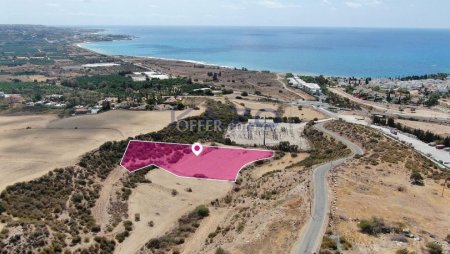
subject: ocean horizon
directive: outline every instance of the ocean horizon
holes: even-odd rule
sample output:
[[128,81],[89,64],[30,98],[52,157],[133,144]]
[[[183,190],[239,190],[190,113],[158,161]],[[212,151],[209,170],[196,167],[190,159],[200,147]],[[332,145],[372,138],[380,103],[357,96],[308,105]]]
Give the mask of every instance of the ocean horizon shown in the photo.
[[287,72],[310,75],[372,77],[396,77],[428,74],[441,72],[450,73],[450,29],[398,28],[346,28],[294,27],[197,27],[137,26],[115,26],[113,27],[95,27],[104,29],[104,33],[129,35],[136,38],[132,40],[81,43],[80,46],[99,53],[110,55],[122,55],[187,61],[236,68],[244,67],[250,70],[267,70],[275,72]]

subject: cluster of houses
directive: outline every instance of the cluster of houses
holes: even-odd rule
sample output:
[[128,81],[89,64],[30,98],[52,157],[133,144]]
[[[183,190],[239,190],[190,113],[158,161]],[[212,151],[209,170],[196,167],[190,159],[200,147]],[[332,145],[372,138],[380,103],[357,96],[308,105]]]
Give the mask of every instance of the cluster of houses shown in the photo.
[[55,94],[45,96],[44,98],[38,101],[29,100],[25,100],[22,96],[21,94],[5,94],[4,92],[0,92],[0,99],[4,99],[6,103],[11,104],[24,104],[28,106],[45,106],[59,108],[63,108],[67,105],[64,102],[64,97],[63,95]]
[[66,106],[66,104],[64,102],[64,96],[59,94],[51,94],[53,95],[48,95],[46,96],[41,100],[35,102],[31,100],[24,101],[24,105],[25,104],[29,106],[41,106],[39,105],[45,106],[59,108],[65,108]]
[[176,109],[178,105],[182,102],[182,98],[170,96],[170,97],[165,98],[163,102],[158,104],[153,105],[149,105],[145,103],[141,104],[135,102],[131,100],[127,100],[121,101],[116,97],[107,97],[97,102],[97,106],[99,106],[102,108],[117,109],[140,110],[144,111],[145,110],[157,110],[159,111]]
[[11,104],[15,104],[24,102],[24,101],[23,97],[19,94],[5,94],[4,92],[0,92],[0,99],[6,100],[5,101],[6,103]]
[[[178,97],[171,96],[163,98],[162,102],[154,105],[150,105],[145,103],[138,103],[131,100],[125,100],[121,101],[118,97],[107,97],[97,102],[95,106],[78,105],[73,108],[73,115],[97,114],[104,110],[115,109],[140,110],[142,111],[149,110],[157,110],[159,111],[179,109],[181,103],[182,106],[182,98]],[[0,92],[0,98],[9,104],[23,104],[29,106],[45,106],[57,108],[65,108],[66,106],[63,95],[57,94],[46,95],[45,97],[38,101],[26,100],[19,94],[5,94],[4,92]]]
[[437,79],[410,80],[406,81],[399,80],[383,79],[376,79],[370,81],[368,85],[370,87],[380,87],[386,89],[390,89],[401,88],[406,89],[410,91],[414,91],[424,92],[425,90],[429,92],[438,92],[445,93],[449,91],[450,85],[450,80],[448,79],[443,80]]
[[73,116],[78,115],[95,114],[97,114],[103,109],[102,106],[96,105],[92,107],[88,107],[80,105],[74,107],[74,113],[72,114]]
[[[435,79],[411,80],[405,81],[394,79],[381,79],[367,80],[355,78],[350,79],[344,78],[338,80],[339,86],[349,88],[350,91],[346,90],[354,96],[366,100],[381,102],[404,101],[411,105],[419,105],[427,100],[427,95],[434,92],[443,93],[449,93],[450,89],[450,79],[443,80]],[[444,107],[449,107],[445,100],[440,100],[439,104]]]
[[288,78],[288,84],[292,86],[300,89],[312,95],[320,95],[321,93],[321,89],[319,85],[314,83],[310,83],[306,82],[299,77],[298,76],[294,76],[290,78]]

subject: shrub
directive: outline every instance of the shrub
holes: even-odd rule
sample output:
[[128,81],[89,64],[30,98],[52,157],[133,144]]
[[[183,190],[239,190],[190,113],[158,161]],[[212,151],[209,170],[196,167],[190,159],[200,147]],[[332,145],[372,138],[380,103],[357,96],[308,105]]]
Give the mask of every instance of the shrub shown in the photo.
[[98,225],[94,225],[91,229],[92,232],[97,233],[101,231],[101,227]]
[[335,240],[327,236],[326,235],[323,239],[321,246],[321,249],[326,249],[337,250],[337,244]]
[[419,171],[415,171],[411,174],[410,179],[412,184],[415,185],[423,186],[424,184],[423,180],[424,180],[422,176]]
[[220,247],[217,249],[216,248],[215,254],[231,254],[229,252],[225,250]]
[[405,248],[401,249],[400,249],[396,251],[396,254],[409,254],[409,251]]
[[248,92],[245,92],[245,91],[241,93],[241,96],[245,96],[243,97],[248,96]]
[[445,240],[450,244],[450,234],[448,234]]
[[433,242],[431,242],[426,245],[427,249],[428,247],[428,252],[431,254],[441,254],[443,253],[443,249],[442,246],[437,243]]
[[131,221],[127,220],[128,221],[124,221],[123,224],[126,231],[132,231],[133,228],[132,227],[133,223]]
[[116,235],[115,239],[116,237],[116,239],[119,243],[123,242],[126,238],[127,237],[129,236],[129,232],[127,231],[123,231],[125,232],[122,232]]
[[176,196],[178,193],[178,191],[174,189],[172,189],[171,194],[172,196]]
[[344,250],[350,250],[348,249],[352,248],[352,244],[344,237],[340,237],[340,243]]
[[373,217],[372,219],[368,220],[361,220],[359,224],[358,222],[358,227],[359,227],[362,233],[364,233],[375,236],[381,233],[388,233],[391,231],[390,227],[386,226],[382,218]]
[[209,215],[209,210],[206,206],[202,205],[198,206],[195,210],[195,213],[199,216],[203,218],[204,217],[210,216]]
[[161,246],[161,241],[158,239],[151,239],[146,245],[147,248],[150,249],[159,249]]
[[0,214],[1,214],[6,211],[6,210],[2,203],[0,203]]
[[75,236],[74,238],[73,236],[72,243],[73,245],[77,244],[81,242],[81,237],[79,236]]
[[136,222],[140,221],[140,214],[139,213],[135,213],[135,220]]

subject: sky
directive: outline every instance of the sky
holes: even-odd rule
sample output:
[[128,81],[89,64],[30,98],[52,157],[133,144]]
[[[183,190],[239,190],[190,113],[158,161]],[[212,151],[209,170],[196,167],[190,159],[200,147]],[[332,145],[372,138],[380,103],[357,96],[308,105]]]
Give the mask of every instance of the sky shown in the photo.
[[446,0],[0,0],[0,24],[31,24],[54,25],[155,25],[222,26],[287,26],[310,27],[397,27],[420,28],[450,28],[450,1]]

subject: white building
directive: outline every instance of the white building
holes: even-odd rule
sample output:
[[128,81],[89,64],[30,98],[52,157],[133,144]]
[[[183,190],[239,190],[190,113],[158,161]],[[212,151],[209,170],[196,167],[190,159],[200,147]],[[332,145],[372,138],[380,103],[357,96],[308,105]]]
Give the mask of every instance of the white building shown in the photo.
[[148,78],[149,79],[154,79],[165,80],[170,78],[169,75],[164,74],[159,72],[153,71],[149,71],[147,72],[135,72],[130,76],[132,77],[134,81],[144,81]]
[[292,77],[294,78],[288,78],[288,82],[291,86],[296,87],[310,94],[315,95],[319,95],[321,94],[321,90],[319,85],[314,83],[308,83],[303,80],[297,76]]
[[138,82],[142,82],[147,80],[147,77],[145,75],[139,74],[132,74],[134,75],[130,75],[133,81]]

